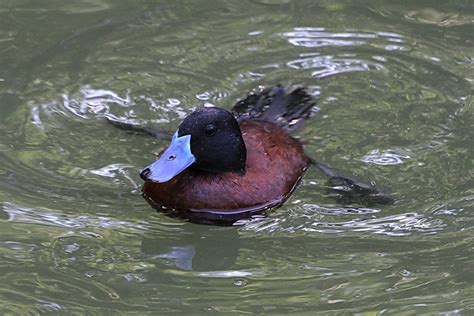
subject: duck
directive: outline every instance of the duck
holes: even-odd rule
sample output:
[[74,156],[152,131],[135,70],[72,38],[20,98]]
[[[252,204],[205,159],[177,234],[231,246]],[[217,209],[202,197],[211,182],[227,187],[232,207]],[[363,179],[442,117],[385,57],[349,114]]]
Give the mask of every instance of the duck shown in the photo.
[[[184,119],[171,138],[171,142],[161,150],[156,160],[138,172],[143,180],[142,195],[152,207],[169,215],[202,224],[232,225],[238,221],[283,205],[299,185],[308,168],[312,165],[327,178],[327,192],[335,197],[338,204],[347,205],[351,207],[394,204],[396,200],[372,181],[368,182],[331,167],[307,155],[304,150],[303,143],[292,135],[312,114],[318,111],[315,100],[307,93],[304,87],[296,88],[289,93],[281,85],[266,87],[259,87],[249,93],[229,110],[217,107],[202,107],[195,110]],[[107,122],[117,128],[136,134],[140,134],[163,140],[170,137],[168,132],[117,120],[107,116]]]
[[302,142],[291,135],[316,109],[316,103],[304,88],[297,88],[288,93],[281,85],[254,90],[235,104],[231,111],[218,107],[207,107],[197,108],[183,120],[173,135],[169,144],[161,151],[156,160],[140,171],[140,176],[144,181],[142,196],[156,209],[185,213],[191,216],[214,219],[237,218],[281,206],[295,190],[312,161],[304,151]]

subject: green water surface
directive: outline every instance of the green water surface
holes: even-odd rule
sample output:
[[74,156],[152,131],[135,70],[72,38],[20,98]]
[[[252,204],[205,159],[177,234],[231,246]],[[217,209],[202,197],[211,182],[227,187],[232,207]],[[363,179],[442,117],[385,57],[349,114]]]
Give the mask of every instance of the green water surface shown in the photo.
[[[382,1],[280,0],[224,1],[0,0],[0,315],[53,314],[221,314],[320,314],[405,315],[441,313],[448,315],[474,315],[474,174],[473,163],[474,5],[472,1]],[[342,205],[326,192],[324,176],[310,168],[296,192],[283,207],[235,227],[223,227],[194,224],[156,212],[142,199],[139,172],[167,142],[116,130],[104,121],[104,116],[172,131],[194,107],[212,104],[227,108],[256,86],[280,84],[290,87],[302,85],[317,99],[319,111],[295,134],[304,141],[307,153],[332,166],[377,183],[394,194],[395,204],[378,206]]]

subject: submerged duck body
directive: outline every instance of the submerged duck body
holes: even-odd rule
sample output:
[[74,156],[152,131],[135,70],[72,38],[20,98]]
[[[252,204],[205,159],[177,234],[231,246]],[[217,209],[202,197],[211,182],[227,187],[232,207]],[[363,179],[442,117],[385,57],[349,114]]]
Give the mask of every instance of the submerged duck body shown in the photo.
[[314,105],[314,101],[300,88],[287,95],[281,87],[274,87],[250,95],[235,106],[233,110],[240,113],[235,116],[227,110],[216,108],[201,108],[190,114],[180,125],[168,147],[164,149],[156,161],[141,171],[141,176],[145,181],[143,188],[143,196],[154,206],[161,209],[186,210],[194,213],[221,214],[221,215],[254,212],[280,205],[288,198],[298,184],[311,161],[304,152],[301,143],[290,135],[290,131],[298,126],[301,121],[308,117]]

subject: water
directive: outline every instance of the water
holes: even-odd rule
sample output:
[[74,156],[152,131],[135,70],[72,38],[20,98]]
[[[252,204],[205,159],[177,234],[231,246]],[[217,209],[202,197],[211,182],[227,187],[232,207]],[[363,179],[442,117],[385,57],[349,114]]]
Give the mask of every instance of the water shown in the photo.
[[[471,1],[296,1],[274,0],[234,1],[23,1],[0,1],[0,309],[0,314],[204,313],[209,312],[258,313],[411,314],[439,312],[466,315],[474,313],[473,126],[473,5]],[[318,101],[319,112],[297,132],[309,154],[332,166],[377,183],[394,194],[394,205],[365,207],[339,205],[325,190],[325,178],[314,169],[309,170],[298,189],[282,208],[237,227],[218,227],[193,224],[155,212],[140,196],[141,181],[136,170],[148,164],[165,142],[118,131],[105,123],[105,116],[173,131],[184,116],[197,106],[212,104],[227,108],[257,85],[305,85]]]

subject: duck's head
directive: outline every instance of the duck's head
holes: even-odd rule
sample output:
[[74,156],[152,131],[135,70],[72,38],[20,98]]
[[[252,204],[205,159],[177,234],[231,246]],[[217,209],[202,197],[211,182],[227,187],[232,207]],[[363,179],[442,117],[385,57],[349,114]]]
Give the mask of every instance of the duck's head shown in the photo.
[[139,174],[143,180],[161,183],[170,180],[187,168],[191,168],[211,173],[228,172],[235,172],[241,174],[245,173],[246,155],[246,149],[238,122],[230,112],[220,108],[213,107],[197,109],[185,118],[173,136],[169,146],[156,161],[142,170]]

